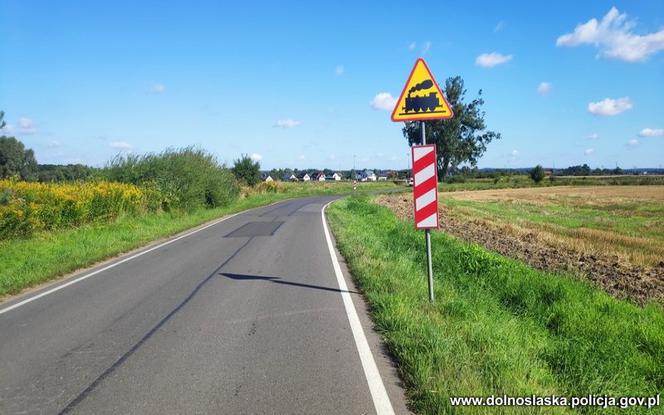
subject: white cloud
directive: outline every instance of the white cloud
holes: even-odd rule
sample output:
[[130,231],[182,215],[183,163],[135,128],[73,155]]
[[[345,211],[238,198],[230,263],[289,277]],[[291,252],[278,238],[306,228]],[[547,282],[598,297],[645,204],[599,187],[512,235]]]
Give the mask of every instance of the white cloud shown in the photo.
[[114,141],[110,143],[110,147],[115,150],[118,151],[130,151],[133,147],[132,145],[124,141]]
[[33,134],[36,132],[36,128],[34,126],[33,120],[27,117],[20,117],[17,122],[18,126],[18,132],[24,134]]
[[160,94],[164,92],[165,92],[165,86],[162,84],[156,83],[158,84],[154,84],[149,88],[149,92],[155,94]]
[[261,161],[263,157],[262,156],[261,154],[257,153],[252,153],[250,156],[250,158],[254,161]]
[[628,140],[627,145],[627,146],[631,147],[635,147],[639,145],[641,143],[635,138]]
[[1,130],[0,128],[0,133],[9,136],[18,134],[25,135],[36,134],[37,130],[34,125],[33,120],[27,117],[19,117],[17,121],[16,125],[7,123]]
[[57,148],[61,146],[61,143],[57,141],[53,140],[47,144],[47,148],[52,149]]
[[396,99],[390,93],[386,92],[381,92],[376,95],[370,102],[371,107],[377,110],[392,111],[396,103]]
[[489,53],[483,53],[477,57],[475,63],[480,66],[489,68],[492,67],[509,62],[513,56],[511,55],[504,55],[500,53],[494,52]]
[[591,155],[593,154],[595,150],[593,148],[589,148],[584,151],[585,156],[586,155]]
[[408,49],[412,51],[413,50],[416,48],[416,42],[411,42],[408,47]]
[[644,128],[639,132],[639,136],[644,137],[660,137],[664,136],[664,129],[654,128],[656,129],[648,128]]
[[336,159],[336,155],[334,154],[330,154],[328,157],[329,160],[334,160]]
[[587,23],[577,25],[573,33],[562,34],[556,41],[556,46],[572,47],[585,44],[592,45],[599,50],[599,56],[631,62],[643,61],[652,55],[664,49],[664,29],[649,34],[639,35],[632,32],[636,25],[634,21],[628,20],[626,13],[621,13],[613,6],[600,22],[595,18],[590,19]]
[[343,65],[337,65],[335,69],[335,74],[336,76],[340,76],[344,74],[345,70]]
[[426,54],[430,49],[432,44],[430,41],[426,41],[422,50],[422,54]]
[[304,154],[300,154],[299,156],[298,154],[297,160],[305,160],[305,158],[306,158]]
[[499,31],[503,30],[506,25],[507,24],[503,21],[499,21],[496,25],[494,29],[494,32],[499,32]]
[[301,124],[301,123],[302,122],[291,119],[285,119],[281,120],[277,120],[275,124],[274,123],[274,127],[282,128],[286,129],[293,128]]
[[514,151],[513,149],[511,153],[510,153],[512,157],[516,157],[520,154],[519,153],[515,148]]
[[605,98],[604,100],[596,102],[592,102],[588,104],[588,111],[595,115],[608,116],[614,116],[619,114],[632,108],[633,104],[629,97],[622,97],[624,98],[615,99]]
[[596,133],[592,133],[588,135],[587,138],[591,140],[599,139],[599,134]]
[[545,96],[549,94],[551,92],[552,88],[552,84],[549,82],[542,82],[537,86],[537,91],[540,95]]

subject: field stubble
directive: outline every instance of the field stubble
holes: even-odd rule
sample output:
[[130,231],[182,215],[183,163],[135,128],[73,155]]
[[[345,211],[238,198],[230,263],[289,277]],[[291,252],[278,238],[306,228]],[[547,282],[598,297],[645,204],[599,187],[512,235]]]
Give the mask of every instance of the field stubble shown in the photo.
[[[441,230],[464,240],[474,242],[501,254],[522,260],[539,269],[574,273],[590,280],[617,298],[628,298],[642,304],[652,299],[664,303],[664,186],[603,186],[599,187],[573,187],[506,189],[458,192],[441,195]],[[412,219],[412,199],[410,195],[378,196],[377,202],[390,208],[402,219]]]

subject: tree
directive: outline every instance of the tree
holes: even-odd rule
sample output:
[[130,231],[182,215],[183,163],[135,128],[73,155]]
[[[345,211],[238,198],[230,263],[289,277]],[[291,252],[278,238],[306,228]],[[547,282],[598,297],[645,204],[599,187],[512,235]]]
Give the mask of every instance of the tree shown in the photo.
[[232,170],[238,181],[243,182],[250,186],[253,186],[260,182],[260,163],[250,158],[247,154],[243,154],[240,158],[234,161],[234,166]]
[[6,125],[6,123],[4,121],[4,111],[0,111],[0,129],[4,128]]
[[567,168],[562,170],[562,175],[567,176],[587,176],[591,174],[591,168],[586,164],[582,164],[584,165],[579,165],[571,166]]
[[[25,149],[24,145],[20,141],[13,137],[0,136],[0,178],[19,177],[24,180],[35,180],[37,171],[37,163],[32,149]],[[0,124],[2,123],[0,119]]]
[[[486,130],[486,125],[484,121],[485,112],[480,109],[484,103],[481,89],[478,93],[478,97],[469,102],[465,102],[464,80],[458,76],[446,79],[444,93],[454,113],[453,119],[426,121],[426,143],[436,143],[438,169],[439,177],[442,181],[446,177],[450,167],[455,168],[462,162],[468,162],[474,167],[485,151],[487,146],[492,140],[501,138],[501,134]],[[421,122],[406,122],[402,132],[410,144],[421,144]]]
[[537,165],[531,170],[529,174],[531,179],[536,183],[537,183],[541,182],[544,178],[545,177],[545,173],[543,168],[541,165]]

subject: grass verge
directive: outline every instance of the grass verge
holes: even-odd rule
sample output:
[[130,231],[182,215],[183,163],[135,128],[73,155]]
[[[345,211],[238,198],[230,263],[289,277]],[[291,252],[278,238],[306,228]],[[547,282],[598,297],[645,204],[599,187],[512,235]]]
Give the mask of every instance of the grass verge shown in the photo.
[[[156,239],[169,236],[225,215],[291,198],[298,197],[344,193],[348,190],[349,186],[319,186],[315,184],[302,184],[290,187],[288,192],[274,193],[257,193],[236,201],[227,207],[210,209],[201,209],[188,213],[170,213],[148,214],[137,216],[122,216],[110,223],[103,222],[84,225],[76,228],[36,233],[31,238],[0,241],[0,300],[9,295],[15,294],[26,288],[45,282],[60,276],[146,244]],[[357,192],[366,193],[406,189],[390,183],[362,185]]]
[[[336,202],[327,213],[339,247],[370,304],[374,320],[399,364],[413,410],[418,413],[569,413],[571,409],[563,407],[538,408],[498,407],[450,407],[449,396],[534,395],[583,396],[590,394],[621,396],[653,396],[664,388],[664,312],[660,306],[651,304],[643,308],[615,299],[583,282],[569,277],[537,271],[523,264],[436,232],[432,234],[436,303],[430,306],[427,296],[423,233],[414,230],[411,224],[400,221],[386,208],[373,204],[364,196]],[[644,408],[626,410],[585,407],[581,413],[619,412],[640,413]],[[650,413],[663,413],[663,406]]]

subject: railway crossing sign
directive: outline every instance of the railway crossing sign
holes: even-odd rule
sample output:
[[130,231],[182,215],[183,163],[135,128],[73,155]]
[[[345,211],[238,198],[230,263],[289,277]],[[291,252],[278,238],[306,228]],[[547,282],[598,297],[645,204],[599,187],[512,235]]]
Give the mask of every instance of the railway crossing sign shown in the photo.
[[433,229],[438,228],[438,203],[437,180],[437,170],[436,147],[433,143],[429,145],[412,145],[413,187],[414,215],[416,229]]
[[416,62],[392,113],[391,119],[395,122],[410,121],[420,121],[422,138],[422,145],[412,145],[413,196],[415,228],[425,230],[429,300],[434,303],[433,271],[430,229],[439,228],[437,180],[437,160],[435,144],[426,145],[426,125],[425,121],[429,120],[453,118],[454,114],[445,97],[424,60],[420,57]]
[[453,112],[427,65],[423,59],[419,58],[416,62],[392,113],[391,119],[395,122],[412,121],[420,121],[438,119],[448,119],[453,117]]

